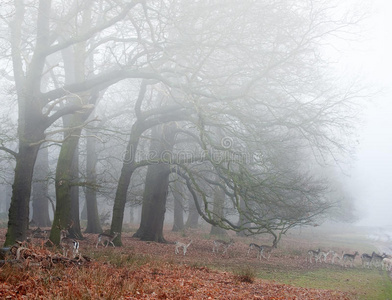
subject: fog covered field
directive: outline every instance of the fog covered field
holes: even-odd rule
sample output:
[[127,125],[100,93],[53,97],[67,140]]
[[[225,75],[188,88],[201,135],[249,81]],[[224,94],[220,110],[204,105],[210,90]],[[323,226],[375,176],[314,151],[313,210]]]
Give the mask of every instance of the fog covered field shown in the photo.
[[[167,282],[168,286],[164,285],[169,299],[184,299],[193,294],[198,300],[201,294],[210,295],[217,299],[224,298],[231,294],[238,299],[245,299],[250,296],[259,297],[278,297],[284,290],[287,295],[300,297],[300,299],[386,299],[392,291],[392,286],[389,273],[377,266],[368,269],[363,267],[359,255],[388,248],[391,242],[381,238],[376,239],[369,235],[373,229],[369,229],[347,226],[343,230],[340,225],[298,229],[291,232],[283,237],[277,248],[273,250],[269,259],[258,258],[256,250],[251,250],[248,255],[249,243],[264,244],[271,245],[270,240],[265,237],[238,237],[233,234],[220,238],[228,242],[231,237],[234,241],[225,254],[222,247],[218,253],[213,252],[213,242],[216,236],[210,236],[206,227],[175,233],[166,227],[164,233],[168,243],[144,242],[132,237],[137,228],[128,225],[123,235],[124,246],[120,248],[96,246],[97,235],[86,234],[85,239],[80,241],[80,253],[92,259],[90,263],[80,262],[79,271],[74,271],[71,277],[74,285],[78,287],[79,273],[99,265],[104,271],[107,266],[112,266],[112,274],[128,270],[124,280],[131,283],[143,274],[145,283],[151,287],[147,290],[139,286],[140,291],[125,284],[118,291],[123,296],[128,294],[128,299],[148,297],[158,299],[163,287],[161,281]],[[354,268],[336,258],[334,265],[331,261],[332,257],[327,257],[326,262],[308,262],[307,250],[319,248],[326,251],[333,250],[340,254],[359,252],[354,262]],[[67,277],[67,270],[74,267],[65,265],[59,270],[57,265],[48,269],[49,273],[56,274],[61,282]],[[187,244],[192,241],[184,257],[181,247],[178,254],[175,253],[175,240]],[[15,287],[16,283],[3,266],[2,282]],[[25,266],[23,272],[40,274],[35,265]],[[227,282],[220,292],[216,293],[215,287],[220,286],[222,280]],[[195,286],[190,294],[186,294],[190,281]],[[19,285],[30,284],[20,278]],[[3,284],[0,293],[7,294]],[[196,273],[200,281],[193,281]],[[182,280],[188,283],[181,287]],[[53,250],[53,253],[60,253],[60,250]],[[168,270],[176,270],[174,275]],[[71,293],[62,291],[66,296]],[[134,271],[140,276],[132,275]],[[5,282],[4,274],[8,274]],[[111,288],[108,280],[108,290]],[[91,282],[92,287],[97,283]],[[0,241],[4,239],[3,233]],[[37,239],[36,246],[40,243]]]

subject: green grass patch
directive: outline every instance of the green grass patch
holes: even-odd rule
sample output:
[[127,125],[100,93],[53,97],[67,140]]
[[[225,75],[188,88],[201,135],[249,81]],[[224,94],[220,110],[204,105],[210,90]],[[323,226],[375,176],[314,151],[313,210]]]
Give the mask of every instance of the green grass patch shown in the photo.
[[352,269],[324,268],[315,270],[305,271],[291,270],[293,271],[279,271],[269,270],[258,273],[259,278],[276,281],[277,282],[302,287],[318,289],[323,289],[343,291],[356,294],[360,300],[370,299],[375,300],[383,300],[392,298],[392,283],[388,275],[385,271],[356,268]]

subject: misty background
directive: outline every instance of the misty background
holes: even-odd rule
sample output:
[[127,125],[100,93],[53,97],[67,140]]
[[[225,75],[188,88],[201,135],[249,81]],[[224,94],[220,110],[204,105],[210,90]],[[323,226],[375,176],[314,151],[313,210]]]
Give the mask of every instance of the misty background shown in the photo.
[[[139,222],[140,207],[158,199],[159,222],[163,223],[168,198],[168,221],[173,217],[176,202],[188,201],[179,211],[181,215],[201,198],[205,208],[194,207],[211,225],[231,230],[259,222],[258,229],[267,228],[261,220],[266,219],[269,225],[284,224],[281,233],[295,226],[318,226],[317,221],[334,220],[347,221],[360,225],[388,228],[391,224],[389,214],[391,210],[390,174],[392,169],[391,110],[391,22],[388,16],[392,6],[388,1],[284,2],[221,2],[221,8],[213,1],[180,2],[144,1],[120,2],[107,0],[99,3],[59,2],[50,9],[41,0],[30,6],[8,4],[9,11],[4,10],[2,31],[8,35],[13,52],[10,56],[8,41],[4,39],[4,83],[3,94],[9,104],[1,109],[3,118],[1,148],[6,153],[2,162],[2,197],[13,201],[8,243],[18,237],[24,239],[28,223],[32,170],[37,153],[43,153],[51,176],[36,178],[35,182],[50,182],[51,212],[54,239],[59,239],[59,228],[79,223],[79,207],[84,216],[88,210],[82,203],[89,192],[93,200],[94,219],[97,224],[96,202],[99,197],[99,212],[107,227],[113,211],[111,232],[121,232],[123,212],[126,208],[125,221]],[[161,161],[147,158],[152,153],[192,153],[192,161],[178,160],[169,163],[181,170],[175,172]],[[209,151],[213,154],[250,154],[243,162],[230,156],[227,163],[205,155],[197,165],[197,157]],[[333,203],[337,205],[331,214],[324,214]],[[148,220],[153,223],[155,211],[151,208]],[[261,19],[255,8],[266,14]],[[67,10],[75,23],[68,21]],[[6,24],[15,26],[10,33]],[[274,234],[275,227],[264,232]],[[2,212],[7,211],[3,199]],[[101,30],[104,23],[110,30]]]
[[[392,208],[392,188],[391,184],[392,172],[392,58],[392,19],[390,15],[392,11],[392,2],[383,0],[377,0],[372,3],[370,10],[371,14],[362,31],[364,41],[354,46],[352,50],[342,55],[342,62],[346,62],[346,71],[353,76],[357,76],[378,90],[370,100],[363,113],[363,122],[358,133],[358,144],[356,154],[349,175],[344,179],[349,188],[350,192],[356,200],[357,207],[360,219],[357,224],[377,227],[392,226],[391,212]],[[355,0],[356,4],[365,2]]]

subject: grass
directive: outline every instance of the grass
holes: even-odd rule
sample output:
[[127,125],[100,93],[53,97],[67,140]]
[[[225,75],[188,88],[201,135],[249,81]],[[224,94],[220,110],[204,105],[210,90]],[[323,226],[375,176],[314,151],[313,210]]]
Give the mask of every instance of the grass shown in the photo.
[[153,261],[158,261],[155,259],[153,259],[148,255],[135,254],[135,253],[129,251],[121,252],[115,252],[110,248],[99,251],[92,252],[90,256],[95,260],[99,262],[108,263],[112,264],[113,266],[118,267],[128,266],[137,267],[149,263]]
[[377,270],[371,270],[359,268],[347,269],[337,267],[335,268],[323,268],[315,270],[307,271],[290,270],[286,271],[270,271],[257,273],[257,276],[260,278],[290,285],[309,288],[337,290],[346,292],[355,293],[359,299],[363,300],[367,299],[378,300],[392,299],[392,283],[388,275],[385,271]]
[[249,266],[243,266],[232,271],[237,281],[242,282],[249,283],[253,283],[257,275],[256,269]]
[[[325,264],[311,265],[305,262],[304,254],[307,249],[318,248],[352,252],[357,251],[370,253],[374,250],[377,250],[374,242],[367,240],[365,234],[341,230],[337,235],[336,231],[328,232],[302,232],[300,235],[296,233],[286,236],[279,245],[272,261],[256,260],[255,255],[253,259],[241,260],[250,239],[243,239],[237,238],[235,246],[231,249],[230,256],[240,260],[223,258],[218,255],[210,259],[210,246],[212,237],[203,233],[199,234],[200,244],[205,245],[206,253],[192,260],[182,261],[176,260],[177,256],[156,256],[153,251],[149,253],[140,251],[135,245],[122,248],[112,247],[96,249],[94,245],[84,253],[102,264],[106,271],[102,271],[98,268],[74,270],[72,277],[80,282],[92,281],[93,285],[107,287],[98,292],[114,299],[118,295],[124,290],[136,291],[149,289],[142,281],[134,281],[127,283],[123,278],[128,278],[130,274],[137,273],[140,267],[147,265],[153,269],[153,275],[166,267],[170,269],[175,264],[186,264],[195,269],[214,269],[227,271],[232,273],[237,283],[253,283],[258,278],[298,287],[348,292],[355,295],[354,299],[365,300],[392,299],[392,282],[387,272],[379,269],[362,269],[357,256],[357,266],[353,268],[344,268],[339,265]],[[58,281],[65,280],[70,276],[67,269],[55,268],[48,273],[42,272],[41,277],[42,282],[47,283],[48,287]],[[19,271],[12,268],[5,267],[0,270],[0,281],[24,280],[31,272]],[[123,276],[109,276],[110,270],[117,269]],[[81,299],[92,291],[87,289],[81,292],[84,296],[76,295]],[[179,232],[178,236],[184,237],[185,232]],[[119,288],[119,283],[125,284]],[[31,274],[32,277],[39,274]]]
[[[363,300],[392,299],[392,282],[387,272],[379,269],[365,269],[360,266],[358,259],[356,268],[344,268],[339,265],[330,265],[318,266],[311,269],[305,269],[295,268],[289,269],[282,265],[271,267],[257,273],[257,277],[264,279],[295,286],[310,288],[336,290],[354,293],[358,299]],[[358,231],[349,230],[308,232],[303,232],[299,235],[294,235],[288,244],[282,246],[284,255],[296,255],[302,251],[307,244],[310,249],[314,248],[342,250],[346,252],[352,253],[356,250],[360,253],[370,253],[377,250],[373,242],[367,239],[366,232]],[[298,245],[295,248],[293,244]]]

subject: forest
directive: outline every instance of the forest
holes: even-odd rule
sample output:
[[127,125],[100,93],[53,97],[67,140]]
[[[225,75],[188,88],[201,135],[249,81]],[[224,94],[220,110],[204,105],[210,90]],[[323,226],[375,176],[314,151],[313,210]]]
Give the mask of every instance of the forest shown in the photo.
[[352,199],[340,182],[338,172],[350,159],[355,147],[355,130],[364,96],[363,87],[337,73],[330,49],[348,36],[355,40],[355,27],[361,16],[340,10],[325,1],[161,0],[102,0],[96,1],[17,0],[2,2],[0,16],[1,126],[0,131],[2,207],[8,221],[4,247],[29,238],[30,227],[51,227],[49,241],[59,246],[62,231],[67,230],[69,237],[82,240],[85,233],[100,233],[107,229],[110,234],[119,233],[113,241],[116,246],[122,246],[121,234],[125,218],[136,219],[139,227],[133,236],[143,241],[166,242],[163,232],[165,218],[172,221],[174,232],[197,227],[199,222],[211,224],[211,234],[222,235],[233,232],[240,236],[267,235],[276,243],[291,229],[304,226],[317,226],[326,219],[349,221],[356,218]]

